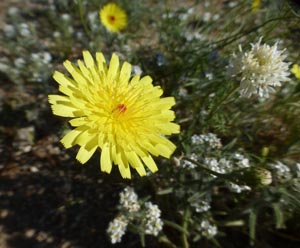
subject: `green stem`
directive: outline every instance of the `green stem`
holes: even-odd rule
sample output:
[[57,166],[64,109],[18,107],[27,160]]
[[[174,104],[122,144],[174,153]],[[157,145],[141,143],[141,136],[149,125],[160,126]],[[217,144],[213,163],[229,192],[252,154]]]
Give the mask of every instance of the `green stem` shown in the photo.
[[212,116],[224,102],[230,98],[236,91],[238,89],[239,85],[236,86],[223,98],[215,105],[214,106],[211,110],[208,115],[208,119],[210,119]]
[[220,173],[214,171],[210,169],[205,166],[204,166],[198,162],[187,157],[185,157],[181,158],[192,163],[196,165],[210,174],[211,174],[218,177],[224,177],[224,175]]
[[183,229],[183,227],[175,223],[168,220],[163,219],[164,225],[170,226],[171,227],[182,233],[185,233],[187,236],[188,234],[187,230]]
[[91,39],[91,34],[86,24],[86,22],[83,15],[83,7],[82,0],[78,0],[78,6],[80,18],[82,24],[85,32],[89,39],[90,37]]
[[[184,230],[187,230],[188,226],[188,221],[191,215],[190,209],[188,208],[187,208],[184,214],[183,218],[183,222],[182,226]],[[186,232],[182,232],[181,236],[182,242],[184,248],[189,248],[189,245],[187,236]]]

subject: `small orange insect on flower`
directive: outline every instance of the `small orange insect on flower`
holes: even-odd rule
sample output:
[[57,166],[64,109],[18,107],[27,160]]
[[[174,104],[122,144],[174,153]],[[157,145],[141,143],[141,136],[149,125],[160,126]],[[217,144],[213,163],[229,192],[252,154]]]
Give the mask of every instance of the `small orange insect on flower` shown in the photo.
[[101,9],[99,13],[100,19],[102,23],[108,31],[113,32],[118,32],[123,29],[127,26],[127,16],[125,11],[115,3],[108,3]]
[[96,62],[88,51],[83,51],[84,63],[78,59],[78,67],[66,60],[63,64],[73,78],[56,71],[53,76],[59,85],[59,90],[65,95],[48,95],[52,110],[55,115],[72,118],[69,122],[74,128],[62,138],[61,142],[67,149],[79,144],[80,148],[76,157],[83,165],[88,161],[97,149],[101,149],[100,164],[101,171],[111,173],[113,164],[117,165],[123,178],[131,178],[130,168],[135,169],[141,177],[147,174],[144,165],[152,172],[157,171],[157,165],[151,156],[161,156],[169,158],[177,147],[165,137],[179,132],[180,126],[172,122],[175,118],[174,111],[169,109],[175,104],[175,99],[171,97],[161,97],[163,90],[158,86],[153,86],[151,77],[147,76],[141,78],[137,75],[131,76],[132,66],[126,62],[120,68],[118,55],[113,54],[108,67],[102,53],[96,53]]

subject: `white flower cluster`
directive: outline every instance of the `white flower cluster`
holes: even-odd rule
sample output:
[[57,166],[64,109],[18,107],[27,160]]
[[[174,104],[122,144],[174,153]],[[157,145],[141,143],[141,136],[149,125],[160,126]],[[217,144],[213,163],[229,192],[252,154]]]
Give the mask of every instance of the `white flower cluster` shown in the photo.
[[278,162],[272,165],[272,169],[273,167],[275,170],[275,176],[278,180],[280,182],[284,182],[290,180],[292,177],[290,168],[286,165],[278,161]]
[[218,135],[211,133],[207,133],[209,134],[196,135],[196,134],[191,137],[191,143],[194,145],[206,145],[213,149],[220,149],[222,146],[221,140],[216,136]]
[[140,208],[140,206],[138,202],[138,197],[133,188],[128,186],[121,192],[120,193],[120,204],[122,207],[130,212],[137,212]]
[[92,32],[93,31],[97,31],[95,30],[99,29],[98,20],[99,22],[98,15],[97,11],[95,11],[88,13],[87,19],[88,19]]
[[229,181],[228,186],[229,190],[232,192],[236,193],[240,193],[244,191],[249,191],[252,189],[249,186],[245,185],[240,185],[230,182]]
[[25,38],[27,37],[27,38],[31,36],[31,31],[28,24],[26,23],[20,23],[18,27],[19,32],[21,36]]
[[33,62],[47,64],[51,62],[52,58],[51,54],[48,52],[38,52],[40,53],[35,53],[31,54],[31,58]]
[[234,153],[233,155],[233,159],[235,163],[237,168],[240,169],[245,168],[249,168],[250,166],[249,159],[247,158],[242,154],[238,153]]
[[[222,158],[218,160],[216,158],[212,158],[208,157],[204,159],[204,164],[210,169],[216,172],[224,174],[225,173],[229,173],[235,170],[240,169],[246,168],[250,167],[249,159],[247,158],[243,155],[239,153],[234,153],[232,159],[228,160],[224,158]],[[249,186],[245,185],[240,185],[229,182],[228,185],[229,190],[236,193],[240,193],[244,191],[248,191],[252,189]],[[211,176],[215,177],[214,175]]]
[[240,92],[242,96],[249,97],[253,95],[257,95],[262,98],[266,98],[269,97],[269,94],[275,92],[274,88],[281,86],[281,82],[289,81],[289,64],[283,61],[287,55],[283,54],[285,50],[277,50],[277,43],[272,46],[266,45],[268,44],[261,45],[261,39],[255,44],[251,44],[252,48],[249,52],[243,52],[241,46],[239,46],[240,51],[240,55],[233,54],[232,59],[229,66],[231,73],[233,77],[237,77],[240,81]]
[[109,236],[112,244],[114,244],[118,242],[121,242],[122,237],[125,233],[127,228],[128,222],[128,221],[124,215],[120,215],[110,222],[107,231],[107,233]]
[[152,235],[157,236],[160,231],[162,230],[163,224],[162,220],[160,218],[161,212],[157,205],[153,204],[150,202],[146,202],[145,205],[146,211],[146,215],[145,219],[146,219],[145,229],[145,233],[148,234]]
[[207,220],[203,220],[200,224],[200,228],[199,228],[202,235],[203,236],[209,239],[213,238],[217,233],[218,232],[217,227],[217,226],[211,223]]
[[209,195],[208,197],[192,200],[191,205],[193,207],[194,207],[196,212],[200,213],[207,212],[211,207],[210,202],[211,204],[211,198]]
[[[216,158],[212,158],[208,157],[204,159],[204,164],[210,169],[216,172],[224,174],[225,173],[226,173],[230,165],[228,161],[222,158],[219,162]],[[214,175],[211,176],[215,177]],[[221,164],[220,162],[221,160]]]
[[[193,169],[196,168],[196,164],[193,163],[189,161],[185,160],[181,160],[182,164],[181,162],[182,169],[183,168]],[[194,153],[193,152],[190,156],[186,156],[195,161],[197,161],[199,157]]]

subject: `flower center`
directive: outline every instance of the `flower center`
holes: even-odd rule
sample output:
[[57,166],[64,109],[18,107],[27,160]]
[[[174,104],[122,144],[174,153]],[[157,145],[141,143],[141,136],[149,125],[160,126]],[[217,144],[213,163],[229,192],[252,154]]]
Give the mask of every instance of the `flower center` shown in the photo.
[[115,117],[119,117],[121,115],[126,112],[127,108],[124,104],[118,104],[112,111],[112,115]]
[[110,23],[114,23],[116,19],[115,16],[109,16],[109,21]]

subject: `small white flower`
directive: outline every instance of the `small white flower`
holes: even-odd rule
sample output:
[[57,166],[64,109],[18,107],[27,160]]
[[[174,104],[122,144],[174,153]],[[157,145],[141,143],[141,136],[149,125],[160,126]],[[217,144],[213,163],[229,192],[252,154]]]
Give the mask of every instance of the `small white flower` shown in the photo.
[[62,20],[66,22],[69,22],[71,19],[70,15],[65,13],[61,15]]
[[212,224],[208,221],[207,220],[203,220],[200,224],[200,230],[202,235],[209,239],[213,238],[217,233],[217,226],[216,226]]
[[[217,159],[213,158],[209,158],[209,157],[204,159],[204,164],[210,169],[218,173],[222,173],[222,174],[226,173],[226,170],[227,168],[222,167],[219,163]],[[212,177],[216,177],[215,175],[211,175]]]
[[262,98],[266,98],[269,97],[269,94],[275,92],[275,87],[281,86],[281,82],[289,81],[290,79],[287,77],[290,75],[289,68],[289,63],[282,61],[288,56],[284,54],[285,50],[277,50],[277,43],[272,46],[266,44],[260,45],[262,38],[260,40],[255,44],[251,44],[252,48],[249,52],[243,52],[241,46],[239,46],[240,50],[240,55],[233,54],[232,59],[229,66],[231,73],[233,77],[237,77],[240,81],[240,93],[242,96],[249,97],[253,95],[257,95]]
[[97,22],[98,20],[98,13],[95,11],[93,12],[88,13],[88,18],[91,29],[95,31],[95,30],[99,29],[99,26]]
[[179,87],[178,94],[180,97],[184,98],[188,96],[188,92],[186,88],[182,87]]
[[213,149],[219,149],[222,147],[221,140],[216,136],[218,135],[211,133],[207,133],[209,134],[196,135],[196,134],[191,137],[191,143],[194,145],[204,145],[209,147]]
[[140,208],[140,206],[138,202],[138,197],[133,188],[128,186],[120,193],[120,205],[130,212],[137,212]]
[[15,27],[13,26],[14,25],[6,24],[3,29],[5,35],[10,38],[14,37],[16,33]]
[[18,58],[14,60],[14,65],[18,68],[22,68],[25,64],[25,60],[22,58]]
[[191,206],[194,207],[196,212],[200,213],[207,212],[211,207],[210,202],[211,204],[211,197],[209,196],[205,196],[207,197],[198,198],[191,200]]
[[61,33],[57,31],[56,30],[53,34],[54,37],[56,38],[60,38],[61,37]]
[[272,165],[272,169],[273,167],[275,170],[275,176],[278,180],[280,182],[285,182],[291,179],[291,177],[292,177],[290,168],[286,165],[278,161],[278,162]]
[[210,21],[211,17],[211,13],[209,12],[205,12],[203,16],[203,21],[206,22]]
[[235,160],[235,164],[237,167],[237,169],[245,168],[249,168],[250,167],[250,163],[248,158],[247,158],[242,154],[238,153],[234,153],[233,156],[234,162]]
[[145,219],[146,219],[145,228],[145,233],[150,235],[157,236],[160,231],[161,231],[163,227],[163,223],[161,219],[160,218],[161,212],[157,205],[153,204],[150,202],[146,202],[145,205],[146,210],[146,214]]
[[[182,160],[182,166],[181,164],[182,168],[185,168],[192,169],[196,168],[196,165],[195,164],[191,162],[186,160]],[[199,157],[194,153],[192,153],[192,154],[188,156],[191,159],[195,161],[197,161]]]
[[249,191],[252,189],[248,186],[246,185],[241,185],[235,184],[231,182],[228,183],[229,190],[236,193],[240,193],[244,191]]
[[132,73],[135,75],[141,75],[142,74],[142,70],[140,66],[136,65],[133,65],[132,68]]
[[209,79],[207,80],[212,80],[213,78],[213,73],[205,73],[205,77]]
[[25,37],[29,37],[31,34],[30,29],[29,31],[29,27],[27,23],[21,23],[19,26],[19,31],[21,35],[21,36]]
[[111,243],[114,244],[118,242],[121,242],[122,237],[125,233],[127,228],[128,222],[128,221],[125,216],[121,215],[120,215],[114,219],[114,220],[110,222],[107,230],[107,234],[108,234],[111,240]]
[[8,9],[8,13],[10,16],[14,16],[18,14],[19,10],[19,9],[15,7],[11,7]]

